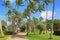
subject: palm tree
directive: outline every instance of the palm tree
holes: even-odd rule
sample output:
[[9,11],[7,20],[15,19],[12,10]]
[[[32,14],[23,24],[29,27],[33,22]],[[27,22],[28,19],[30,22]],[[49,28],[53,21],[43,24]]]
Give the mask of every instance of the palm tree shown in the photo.
[[47,18],[48,16],[47,5],[46,6],[46,34],[47,32]]
[[47,22],[48,12],[48,8],[47,10],[48,6],[47,8],[48,4],[45,0],[46,6],[46,21],[45,19],[46,26],[45,24],[46,30],[46,34],[47,32]]
[[[52,40],[53,34],[53,25],[54,21],[53,23],[54,15],[54,9],[55,5],[54,0],[45,0],[46,6],[50,3],[53,3],[53,7],[52,14],[52,24],[51,31],[50,40]],[[47,18],[47,15],[46,16]]]
[[15,9],[13,9],[13,14],[12,18],[16,19],[14,21],[16,22],[14,22],[16,26],[16,29],[17,29],[16,32],[19,30],[17,28],[19,28],[21,20],[21,13]]
[[45,10],[44,8],[44,4],[40,4],[37,10],[40,12],[40,20],[41,18],[41,12]]
[[33,20],[34,28],[34,35],[36,32],[36,28],[35,28],[38,22],[38,19],[34,17],[33,16]]
[[53,36],[53,30],[54,18],[54,14],[55,2],[54,1],[56,0],[53,0],[53,4],[52,15],[52,24],[51,31],[50,40],[52,40]]
[[51,4],[53,0],[44,0],[44,2],[46,5],[46,34],[47,32],[47,23],[48,11],[47,10],[49,9],[47,9],[50,2]]
[[[27,17],[28,19],[29,21],[30,19],[30,15],[31,15],[29,10],[27,8],[24,13]],[[29,29],[31,33],[31,28],[29,25]],[[30,23],[28,24],[30,25]]]

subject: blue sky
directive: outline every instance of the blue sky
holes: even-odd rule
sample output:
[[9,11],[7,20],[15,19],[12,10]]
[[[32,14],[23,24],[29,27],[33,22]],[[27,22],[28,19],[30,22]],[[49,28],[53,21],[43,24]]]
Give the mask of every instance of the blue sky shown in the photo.
[[[55,0],[55,14],[54,18],[56,19],[60,19],[60,0]],[[2,19],[6,21],[6,17],[5,14],[7,13],[8,9],[8,8],[3,7],[1,4],[2,4],[4,0],[0,0],[0,12],[0,16],[2,16]],[[48,10],[49,8],[48,12],[49,14],[48,15],[48,19],[51,19],[51,14],[52,10],[51,12],[52,6],[50,4],[49,6]],[[23,12],[27,5],[27,3],[23,3],[25,4],[24,7],[20,7],[17,9],[21,12]],[[33,16],[33,13],[31,16],[33,17],[34,15],[34,17],[39,18],[40,17],[40,13],[39,15],[40,12],[36,12]],[[41,16],[44,18],[45,18],[45,14],[43,14],[47,11],[43,11]],[[11,0],[12,5],[14,5],[13,2],[15,1]]]

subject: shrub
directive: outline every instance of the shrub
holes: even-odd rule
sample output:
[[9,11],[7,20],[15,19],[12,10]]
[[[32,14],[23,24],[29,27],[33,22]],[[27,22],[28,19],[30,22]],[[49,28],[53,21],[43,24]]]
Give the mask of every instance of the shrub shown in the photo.
[[40,31],[40,35],[44,29],[45,31],[45,24],[43,23],[39,23],[37,26],[37,27]]
[[60,35],[60,31],[54,31],[54,35]]
[[12,35],[13,33],[13,31],[5,31],[4,34],[7,35]]

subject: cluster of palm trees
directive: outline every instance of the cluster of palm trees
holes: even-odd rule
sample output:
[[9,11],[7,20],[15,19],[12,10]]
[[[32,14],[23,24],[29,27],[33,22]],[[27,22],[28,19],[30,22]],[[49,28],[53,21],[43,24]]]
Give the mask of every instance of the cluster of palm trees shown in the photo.
[[[27,35],[30,31],[31,33],[31,26],[30,28],[31,22],[31,13],[33,13],[33,14],[38,11],[40,12],[40,16],[42,11],[46,11],[46,27],[47,25],[47,19],[48,15],[47,17],[48,13],[48,6],[49,4],[53,4],[52,13],[52,21],[51,30],[51,34],[50,39],[52,40],[53,29],[53,25],[54,13],[54,9],[55,5],[54,0],[16,0],[15,4],[16,2],[16,4],[15,8],[12,8],[12,6],[9,0],[5,0],[3,4],[3,6],[7,7],[9,9],[7,15],[6,13],[7,17],[7,21],[9,21],[13,24],[11,25],[14,26],[14,30],[15,29],[20,26],[22,20],[24,20],[24,18],[27,19],[27,24],[26,22],[27,26],[26,24],[27,28],[26,26],[27,31]],[[17,10],[20,5],[21,7],[24,6],[24,2],[27,2],[27,8],[23,11],[25,12],[21,13]],[[37,23],[35,18],[33,17],[34,30],[35,33],[35,29],[36,23]],[[41,15],[40,18],[41,19],[42,19]],[[16,29],[15,31],[17,31]]]

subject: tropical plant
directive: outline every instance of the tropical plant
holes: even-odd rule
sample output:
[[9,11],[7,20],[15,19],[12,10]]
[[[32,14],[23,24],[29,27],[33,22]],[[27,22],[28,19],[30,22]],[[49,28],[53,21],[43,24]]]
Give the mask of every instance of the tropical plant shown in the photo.
[[45,24],[44,23],[40,23],[38,24],[37,25],[38,30],[39,29],[41,35],[42,31],[46,30],[45,29]]

